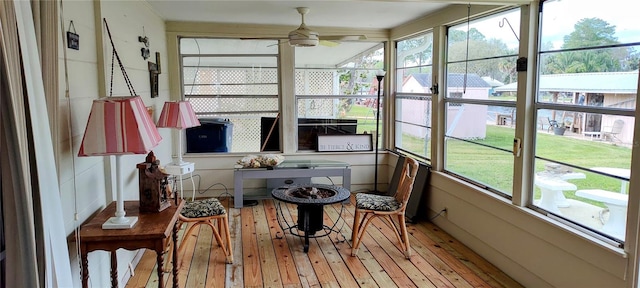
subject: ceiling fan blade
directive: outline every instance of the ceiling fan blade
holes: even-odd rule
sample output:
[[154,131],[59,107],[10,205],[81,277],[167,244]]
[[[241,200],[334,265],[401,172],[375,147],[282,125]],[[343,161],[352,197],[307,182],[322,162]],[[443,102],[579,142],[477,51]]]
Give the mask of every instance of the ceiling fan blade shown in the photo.
[[319,46],[320,45],[328,47],[335,47],[340,45],[340,43],[335,41],[324,40],[320,40],[319,42]]
[[242,40],[278,40],[287,39],[287,37],[245,37],[241,38],[238,39]]
[[324,36],[320,36],[321,41],[322,40],[335,41],[352,41],[365,40],[368,38],[364,35],[328,35]]

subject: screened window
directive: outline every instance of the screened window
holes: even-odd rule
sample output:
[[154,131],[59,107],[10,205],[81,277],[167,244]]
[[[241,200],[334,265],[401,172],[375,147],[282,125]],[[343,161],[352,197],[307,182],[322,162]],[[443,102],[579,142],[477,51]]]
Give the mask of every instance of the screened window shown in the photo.
[[[634,116],[637,96],[638,64],[640,41],[640,34],[630,32],[638,16],[632,9],[620,9],[628,2],[620,0],[609,1],[601,5],[584,5],[582,1],[574,0],[544,1],[541,16],[541,24],[538,81],[536,104],[536,111],[539,124],[536,135],[535,158],[535,192],[531,199],[534,206],[551,216],[560,218],[620,243],[624,242],[625,236],[628,193],[627,183],[630,177],[631,147],[633,142]],[[581,13],[565,13],[577,10]]]
[[396,90],[395,105],[396,109],[395,126],[395,148],[427,159],[431,158],[430,145],[432,110],[432,77],[433,33],[429,33],[396,42],[396,61],[397,65],[396,72]]
[[516,120],[515,107],[515,89],[509,92],[496,89],[516,80],[516,61],[519,42],[520,9],[514,9],[480,18],[470,20],[448,28],[447,33],[447,42],[445,92],[445,171],[451,173],[505,197],[512,197],[514,160],[512,149]]
[[181,38],[180,49],[182,65],[182,82],[185,99],[190,101],[202,123],[208,123],[213,126],[208,145],[215,152],[261,152],[261,137],[265,128],[264,118],[274,118],[278,112],[278,40],[207,39],[199,38]]
[[378,106],[378,82],[375,73],[384,67],[383,57],[384,53],[383,43],[357,42],[325,43],[317,46],[296,49],[295,64],[295,90],[297,105],[298,142],[298,151],[317,150],[317,134],[372,134],[374,143],[378,143],[375,136],[377,131],[382,135],[381,124],[376,128],[376,122],[383,123],[383,112],[377,122],[377,112],[381,110],[384,97],[381,89],[381,100]]

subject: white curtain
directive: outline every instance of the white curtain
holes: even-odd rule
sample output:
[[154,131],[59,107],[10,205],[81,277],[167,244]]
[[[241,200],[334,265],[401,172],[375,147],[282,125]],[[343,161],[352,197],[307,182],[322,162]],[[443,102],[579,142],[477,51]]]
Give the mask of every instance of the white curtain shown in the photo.
[[12,1],[0,1],[0,26],[1,34],[0,44],[1,52],[0,60],[3,66],[0,70],[1,80],[0,106],[2,138],[0,160],[2,172],[2,189],[4,220],[6,232],[6,263],[12,263],[6,266],[6,287],[40,287],[37,264],[33,208],[33,201],[31,195],[30,165],[28,157],[22,157],[29,155],[29,142],[26,129],[25,108],[23,88],[22,70],[20,64],[20,55],[14,6]]
[[42,79],[44,88],[47,110],[49,121],[49,127],[54,149],[55,160],[59,162],[59,151],[57,148],[59,141],[58,115],[59,101],[58,53],[59,41],[62,37],[59,30],[59,21],[58,17],[61,17],[58,11],[59,3],[55,0],[31,0],[33,15],[33,19],[38,50],[43,75]]
[[[0,144],[0,163],[2,174],[2,190],[6,243],[6,287],[72,287],[73,285],[62,213],[49,119],[41,115],[48,115],[38,46],[30,2],[15,0],[13,1],[0,1],[0,88],[0,130],[2,137]],[[39,270],[38,263],[44,263]],[[49,48],[57,50],[57,45]]]

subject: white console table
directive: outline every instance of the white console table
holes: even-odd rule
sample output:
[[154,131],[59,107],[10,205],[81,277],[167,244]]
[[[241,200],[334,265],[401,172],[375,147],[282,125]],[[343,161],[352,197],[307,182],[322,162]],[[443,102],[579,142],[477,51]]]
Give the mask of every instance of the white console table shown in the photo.
[[342,186],[350,191],[351,177],[351,173],[350,164],[338,161],[322,160],[286,160],[272,168],[244,168],[240,166],[236,167],[234,173],[234,208],[242,208],[244,196],[243,189],[243,181],[246,179],[258,179],[281,178],[325,177],[334,176],[342,177]]

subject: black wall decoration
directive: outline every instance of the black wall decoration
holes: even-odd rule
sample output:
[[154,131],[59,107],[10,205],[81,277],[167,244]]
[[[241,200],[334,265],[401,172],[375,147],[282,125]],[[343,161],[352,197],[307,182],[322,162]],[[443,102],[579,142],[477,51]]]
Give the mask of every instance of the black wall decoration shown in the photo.
[[[141,56],[142,56],[144,60],[148,59],[150,55],[149,45],[149,38],[146,36],[138,36],[138,41],[144,44],[144,47],[141,48]],[[144,31],[144,26],[143,29]]]
[[[76,32],[75,27],[72,20],[70,23],[69,30],[65,33],[67,33],[67,47],[71,49],[78,50],[79,50],[79,36]],[[73,32],[71,32],[71,29],[73,29]]]
[[156,63],[154,63],[150,61],[148,63],[148,68],[150,75],[150,90],[151,98],[153,98],[158,97],[158,93],[159,89],[158,84],[158,75],[161,74],[160,54],[161,53],[157,52],[155,53],[156,57]]

